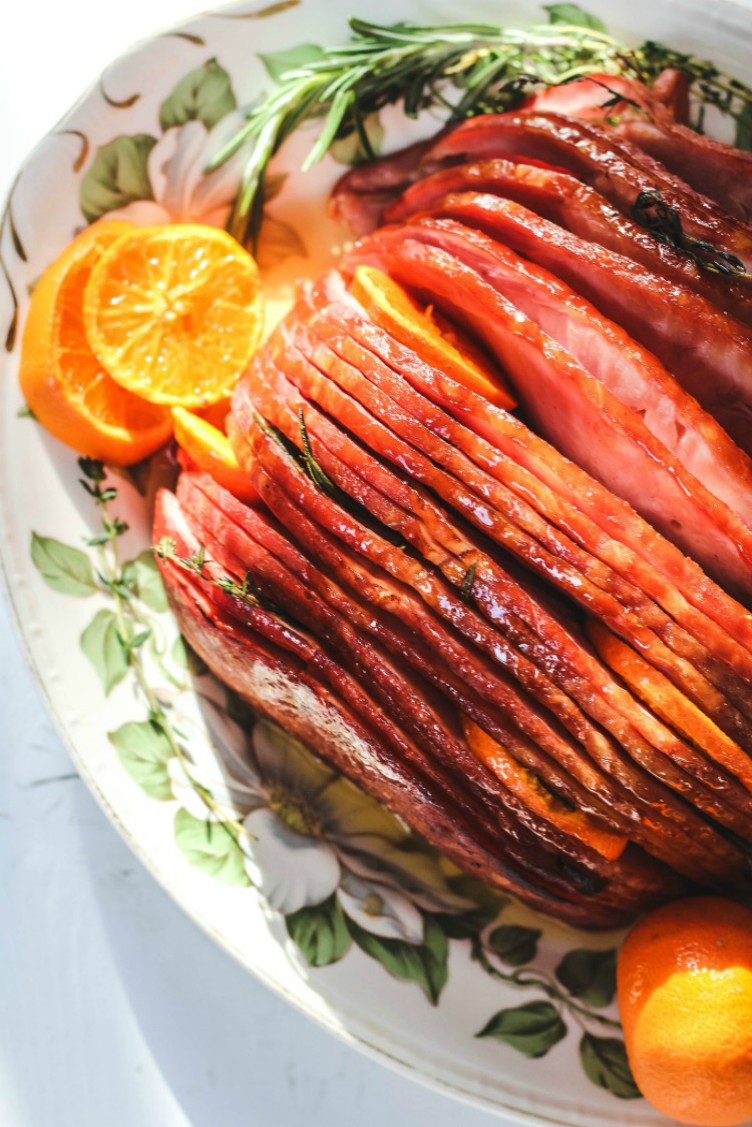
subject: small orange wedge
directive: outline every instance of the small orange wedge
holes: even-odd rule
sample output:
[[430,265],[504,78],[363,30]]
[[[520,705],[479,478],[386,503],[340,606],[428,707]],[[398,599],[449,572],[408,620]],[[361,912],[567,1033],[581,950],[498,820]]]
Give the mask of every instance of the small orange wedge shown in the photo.
[[517,404],[492,362],[469,336],[430,309],[423,310],[397,282],[375,267],[361,265],[356,268],[350,288],[353,295],[375,321],[424,360],[463,386],[501,407],[511,409]]
[[83,293],[92,270],[106,249],[132,229],[126,223],[101,220],[81,233],[43,274],[33,293],[23,335],[19,379],[26,402],[40,423],[55,437],[80,453],[112,464],[125,465],[142,460],[166,442],[173,428],[169,412],[134,396],[111,379],[89,347],[83,323]]
[[465,738],[473,754],[491,770],[504,785],[532,811],[611,861],[618,860],[628,843],[625,838],[602,828],[587,813],[577,810],[570,810],[542,785],[532,772],[517,762],[505,748],[467,717],[463,716],[462,721]]
[[183,224],[132,230],[111,245],[92,271],[84,296],[84,321],[90,346],[113,379],[124,388],[156,404],[194,408],[206,407],[226,397],[240,378],[259,342],[263,321],[263,300],[258,269],[252,256],[225,231],[201,225]]
[[696,705],[677,688],[666,676],[651,665],[639,654],[601,623],[594,619],[587,622],[587,633],[601,659],[622,678],[633,692],[649,706],[662,719],[738,777],[752,791],[752,761],[745,751],[729,737]]
[[205,419],[181,407],[173,407],[172,412],[176,442],[194,465],[212,476],[217,483],[241,500],[250,503],[258,500],[258,494],[239,464],[228,439],[220,430]]

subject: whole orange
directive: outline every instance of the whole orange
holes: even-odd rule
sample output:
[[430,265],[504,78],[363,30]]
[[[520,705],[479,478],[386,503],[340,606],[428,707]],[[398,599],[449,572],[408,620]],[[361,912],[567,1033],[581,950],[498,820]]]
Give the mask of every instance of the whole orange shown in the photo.
[[752,1118],[752,910],[724,898],[708,896],[675,901],[654,911],[635,925],[620,951],[617,976],[618,998],[629,1062],[640,1090],[661,1112],[681,1122],[706,1127],[730,1127]]

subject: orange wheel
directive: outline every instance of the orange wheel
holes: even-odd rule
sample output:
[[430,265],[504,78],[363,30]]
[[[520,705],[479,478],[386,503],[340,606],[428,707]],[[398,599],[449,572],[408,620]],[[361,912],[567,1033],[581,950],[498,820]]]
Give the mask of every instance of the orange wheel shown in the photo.
[[208,406],[227,396],[245,369],[258,344],[262,330],[263,304],[258,268],[252,256],[227,233],[216,228],[185,224],[132,230],[111,245],[93,270],[84,294],[84,319],[89,343],[107,372],[124,388],[154,403],[195,409]]
[[44,273],[34,290],[23,333],[19,379],[26,402],[41,424],[58,439],[83,454],[111,463],[124,465],[141,460],[159,448],[170,437],[172,422],[169,412],[144,401],[119,386],[108,375],[88,345],[83,322],[83,293],[93,268],[103,252],[132,228],[126,223],[102,220],[82,232]]

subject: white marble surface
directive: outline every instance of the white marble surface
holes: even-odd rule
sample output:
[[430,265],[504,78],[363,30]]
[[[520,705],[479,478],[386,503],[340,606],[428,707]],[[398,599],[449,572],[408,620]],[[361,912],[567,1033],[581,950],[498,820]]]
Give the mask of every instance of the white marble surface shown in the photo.
[[[225,955],[178,909],[129,852],[78,779],[50,723],[25,662],[4,599],[0,593],[0,1123],[4,1127],[250,1127],[383,1127],[431,1126],[504,1127],[504,1121],[454,1103],[392,1073],[345,1047],[282,1003]],[[0,196],[5,194],[18,162],[107,62],[129,44],[193,11],[189,0],[131,0],[110,6],[89,0],[15,2],[3,9],[3,56],[0,79]]]

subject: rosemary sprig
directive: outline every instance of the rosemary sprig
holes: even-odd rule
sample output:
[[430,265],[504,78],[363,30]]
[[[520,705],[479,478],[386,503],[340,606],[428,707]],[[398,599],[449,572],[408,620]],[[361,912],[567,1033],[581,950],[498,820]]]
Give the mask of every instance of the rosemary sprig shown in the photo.
[[658,188],[640,192],[631,208],[632,218],[658,241],[669,246],[688,257],[699,268],[706,271],[733,277],[747,274],[744,263],[734,255],[718,249],[708,242],[690,237],[683,229],[681,218],[677,210],[664,201]]
[[[275,90],[247,111],[245,122],[207,168],[213,171],[243,147],[251,147],[228,227],[239,240],[256,245],[261,220],[264,182],[269,162],[284,142],[305,120],[320,119],[322,127],[303,164],[304,170],[322,158],[335,141],[357,133],[367,156],[371,152],[364,121],[386,105],[401,103],[408,118],[432,106],[452,120],[513,107],[536,85],[558,85],[593,71],[632,76],[651,82],[665,66],[677,66],[689,76],[692,92],[701,110],[708,104],[741,122],[752,108],[752,89],[709,63],[649,41],[633,49],[606,33],[592,18],[568,5],[570,23],[539,24],[523,29],[481,24],[422,26],[402,22],[384,26],[358,19],[350,20],[350,41],[327,49],[282,72]],[[701,112],[695,126],[702,125]]]

